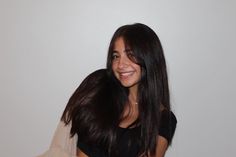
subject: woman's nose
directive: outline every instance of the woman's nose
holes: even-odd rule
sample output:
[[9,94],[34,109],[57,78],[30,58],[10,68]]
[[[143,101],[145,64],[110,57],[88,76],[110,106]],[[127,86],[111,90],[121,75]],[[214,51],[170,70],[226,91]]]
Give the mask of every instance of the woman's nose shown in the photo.
[[128,58],[125,56],[121,56],[119,60],[118,65],[119,68],[123,68],[127,66],[128,64]]

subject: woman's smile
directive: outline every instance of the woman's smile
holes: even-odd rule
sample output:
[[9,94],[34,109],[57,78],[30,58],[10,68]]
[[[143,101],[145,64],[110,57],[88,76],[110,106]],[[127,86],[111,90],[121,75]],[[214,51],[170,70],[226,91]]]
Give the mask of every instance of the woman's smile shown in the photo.
[[140,82],[141,74],[141,69],[139,65],[135,63],[127,56],[127,52],[125,44],[122,37],[121,37],[116,40],[114,45],[113,56],[112,69],[116,78],[117,78],[124,87],[132,87],[138,85],[139,80]]

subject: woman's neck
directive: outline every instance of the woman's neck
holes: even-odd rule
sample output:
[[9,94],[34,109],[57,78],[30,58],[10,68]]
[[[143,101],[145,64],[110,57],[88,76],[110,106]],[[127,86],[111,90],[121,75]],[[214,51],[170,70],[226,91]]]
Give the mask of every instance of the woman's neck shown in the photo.
[[121,126],[119,127],[123,127],[125,128],[131,124],[136,120],[137,120],[137,119],[139,115],[138,109],[137,94],[137,88],[135,87],[130,87],[129,90],[128,101],[125,106],[124,109],[121,122],[119,125]]
[[130,105],[134,105],[138,103],[137,100],[137,95],[138,89],[137,85],[134,86],[129,88],[129,96],[128,97]]

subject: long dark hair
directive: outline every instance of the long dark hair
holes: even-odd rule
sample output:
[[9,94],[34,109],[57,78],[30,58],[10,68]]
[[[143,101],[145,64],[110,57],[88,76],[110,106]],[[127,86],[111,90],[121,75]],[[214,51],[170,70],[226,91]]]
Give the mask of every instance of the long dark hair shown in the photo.
[[113,74],[112,68],[114,44],[118,38],[122,37],[126,46],[132,50],[134,58],[130,58],[131,60],[140,65],[142,73],[138,88],[138,103],[139,115],[137,123],[141,126],[141,135],[140,142],[142,146],[138,155],[148,156],[149,152],[152,156],[155,152],[160,120],[160,107],[163,106],[165,110],[170,111],[169,93],[167,73],[166,68],[166,64],[161,44],[156,34],[152,29],[145,25],[137,23],[139,24],[126,25],[117,29],[111,40],[108,52],[107,61],[107,69],[98,70],[90,74],[79,86],[71,97],[62,115],[61,120],[68,124],[72,121],[71,136],[78,134],[78,139],[88,144],[107,148],[108,154],[113,157],[117,155],[116,148],[117,143],[116,134],[117,128],[122,120],[123,111],[128,102],[128,98],[129,92],[127,88],[123,87]]
[[[72,122],[71,133],[70,131],[71,137],[78,133],[78,140],[90,145],[109,149],[105,150],[110,156],[115,148],[116,140],[116,128],[119,124],[120,116],[123,110],[123,106],[118,105],[120,104],[124,105],[126,99],[127,93],[124,93],[123,89],[111,79],[108,76],[106,69],[100,69],[88,75],[82,82],[70,98],[61,118],[61,120],[65,122],[66,125]],[[122,98],[117,101],[116,97]]]
[[[107,61],[108,76],[116,82],[119,82],[115,77],[112,70],[113,55],[114,45],[116,40],[121,37],[123,38],[126,47],[128,47],[132,51],[134,58],[129,58],[134,62],[140,65],[142,74],[141,75],[141,80],[138,87],[138,96],[137,94],[139,109],[139,122],[141,125],[141,139],[143,148],[139,154],[143,153],[147,156],[149,152],[151,155],[155,153],[160,120],[160,110],[161,106],[165,108],[165,110],[170,111],[169,91],[167,74],[166,63],[162,47],[159,39],[155,32],[150,28],[143,24],[138,23],[130,25],[125,25],[117,29],[112,38],[110,44],[108,52]],[[128,101],[127,95],[123,101]],[[120,97],[115,97],[116,100],[119,101]],[[123,90],[128,90],[124,88]]]

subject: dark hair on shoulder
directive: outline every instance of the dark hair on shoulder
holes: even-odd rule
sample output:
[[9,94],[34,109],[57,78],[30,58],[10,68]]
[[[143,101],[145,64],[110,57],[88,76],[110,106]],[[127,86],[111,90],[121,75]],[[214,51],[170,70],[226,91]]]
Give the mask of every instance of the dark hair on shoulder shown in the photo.
[[108,52],[107,61],[107,69],[98,70],[88,75],[76,90],[69,100],[61,118],[61,120],[68,124],[72,121],[71,136],[78,134],[78,139],[86,143],[98,145],[102,144],[106,148],[108,148],[108,152],[110,155],[114,153],[117,144],[116,135],[117,128],[122,120],[122,117],[125,106],[129,102],[128,98],[129,92],[128,88],[123,87],[113,74],[112,66],[113,58],[113,53],[115,42],[118,38],[123,38],[126,47],[132,50],[132,57],[128,56],[130,59],[141,67],[141,79],[139,83],[137,96],[139,115],[137,123],[141,125],[141,137],[139,143],[143,144],[138,155],[147,156],[149,152],[151,155],[155,154],[157,142],[155,137],[158,137],[160,122],[160,113],[162,107],[168,112],[170,112],[170,102],[166,63],[162,47],[159,39],[155,32],[149,27],[143,24],[136,23],[134,24],[122,26],[116,30],[111,40]]
[[126,47],[130,49],[133,53],[130,59],[141,67],[141,80],[139,83],[138,92],[137,99],[138,97],[139,113],[139,118],[141,125],[141,131],[142,133],[141,138],[144,145],[144,152],[154,154],[156,149],[156,138],[153,138],[158,136],[159,123],[160,119],[160,109],[162,106],[165,110],[170,111],[170,105],[169,90],[167,74],[166,63],[161,43],[158,37],[154,31],[149,27],[143,24],[139,23],[134,24],[122,26],[116,30],[111,40],[108,52],[107,61],[107,65],[108,73],[110,77],[117,81],[114,75],[112,70],[113,52],[115,43],[118,38],[123,38]]
[[[123,100],[122,98],[127,95],[121,91],[119,86],[118,86],[108,78],[107,71],[106,69],[100,69],[88,75],[82,82],[70,98],[61,118],[61,120],[65,122],[66,125],[72,122],[71,135],[72,137],[77,133],[80,141],[90,144],[101,144],[103,145],[111,151],[111,147],[114,146],[116,136],[115,133],[115,127],[119,125],[119,118],[123,108],[115,104],[125,104],[119,102]],[[115,102],[116,99],[113,97],[120,97],[119,101]]]
[[106,70],[104,69],[99,69],[90,74],[83,80],[79,86],[75,91],[70,98],[64,111],[62,115],[61,120],[65,122],[65,124],[68,124],[76,115],[75,109],[80,106],[81,107],[82,107],[88,103],[94,96],[94,95],[98,93],[99,85],[101,86],[102,85],[100,83],[105,81],[101,81],[107,78],[106,77]]

